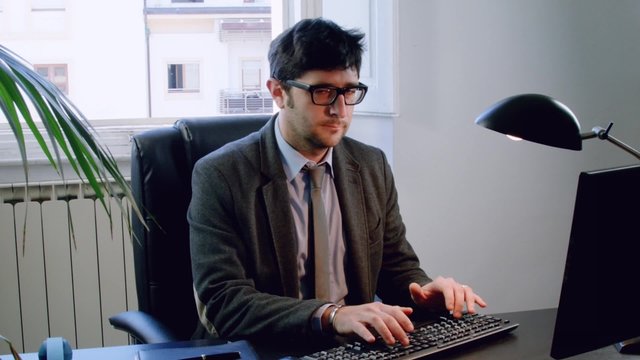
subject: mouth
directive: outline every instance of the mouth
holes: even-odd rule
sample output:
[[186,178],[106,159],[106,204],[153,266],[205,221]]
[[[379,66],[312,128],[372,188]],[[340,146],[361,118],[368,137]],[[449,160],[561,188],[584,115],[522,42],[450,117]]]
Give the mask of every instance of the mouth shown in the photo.
[[332,129],[340,129],[344,127],[341,121],[330,121],[323,124],[321,125],[324,127]]

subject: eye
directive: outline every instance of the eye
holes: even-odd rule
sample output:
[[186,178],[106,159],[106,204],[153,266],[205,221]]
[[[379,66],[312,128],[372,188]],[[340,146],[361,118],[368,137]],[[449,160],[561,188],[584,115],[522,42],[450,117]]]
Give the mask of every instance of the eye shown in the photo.
[[316,100],[320,102],[328,102],[332,101],[335,96],[336,91],[334,90],[336,89],[328,88],[318,88],[314,90],[314,94],[313,95]]
[[344,90],[346,91],[344,92],[345,96],[353,97],[354,96],[359,93],[359,89],[357,88],[349,88]]
[[331,95],[334,91],[333,89],[329,88],[318,88],[314,91],[316,95],[321,96],[327,96]]

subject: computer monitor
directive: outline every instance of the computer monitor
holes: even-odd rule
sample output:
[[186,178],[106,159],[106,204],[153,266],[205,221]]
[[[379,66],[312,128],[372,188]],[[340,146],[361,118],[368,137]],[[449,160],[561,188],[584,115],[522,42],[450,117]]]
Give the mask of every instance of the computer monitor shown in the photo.
[[[636,295],[640,281],[640,165],[595,171],[580,173],[562,286],[550,356],[560,359],[606,346],[617,345],[624,341],[640,336],[640,308]],[[627,348],[618,351],[637,350],[638,346],[631,341]]]

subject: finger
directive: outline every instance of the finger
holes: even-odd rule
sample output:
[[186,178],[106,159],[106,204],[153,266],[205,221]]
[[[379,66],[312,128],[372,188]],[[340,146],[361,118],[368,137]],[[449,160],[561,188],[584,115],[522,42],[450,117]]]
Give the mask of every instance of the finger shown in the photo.
[[413,308],[407,307],[393,306],[391,309],[392,315],[398,323],[402,328],[404,332],[413,332],[414,328],[412,321],[407,317],[413,313]]
[[467,285],[461,285],[465,291],[465,296],[468,313],[476,313],[476,304],[483,308],[487,306],[486,302],[478,295],[474,293],[472,288]]
[[482,307],[484,307],[483,308],[487,306],[487,304],[480,296],[476,294],[476,303]]
[[397,307],[396,311],[398,311],[401,313],[396,318],[400,327],[400,331],[402,332],[399,337],[394,334],[394,335],[398,340],[402,346],[409,346],[409,336],[406,334],[414,331],[413,323],[409,317],[413,312],[413,308],[401,307]]
[[398,341],[401,345],[405,346],[409,346],[409,338],[407,333],[414,331],[414,326],[412,322],[408,316],[413,312],[413,308],[405,307],[395,306],[391,308],[393,319],[393,324],[388,324],[392,334]]
[[387,323],[387,328],[390,330],[392,337],[389,341],[384,341],[388,344],[391,345],[395,344],[396,340],[403,346],[409,346],[409,339],[406,331],[400,323],[394,319]]
[[466,307],[468,312],[472,314],[476,312],[475,307],[477,297],[469,286],[465,285],[462,285],[466,302]]
[[427,299],[426,298],[423,291],[421,286],[418,284],[414,282],[409,285],[409,289],[411,297],[414,302],[414,303],[419,304],[425,301]]
[[444,297],[445,305],[447,311],[452,312],[455,310],[455,303],[456,295],[453,287],[450,286],[448,287],[443,288],[442,292]]
[[374,343],[376,339],[372,332],[365,326],[361,323],[357,323],[353,325],[353,332],[359,336],[361,338],[368,343]]
[[[409,340],[405,330],[396,318],[390,314],[386,313],[383,313],[372,320],[371,324],[384,342],[389,345],[394,345],[396,341],[405,346],[409,345]],[[402,313],[400,314],[404,317],[407,317]]]
[[374,317],[370,322],[370,325],[373,329],[380,337],[385,343],[391,345],[395,343],[395,338],[391,331],[381,316]]
[[454,286],[453,290],[454,294],[454,304],[452,313],[455,318],[458,318],[462,316],[465,305],[465,288],[462,286]]
[[475,304],[476,304],[483,308],[487,306],[487,303],[478,295],[474,293],[475,300]]

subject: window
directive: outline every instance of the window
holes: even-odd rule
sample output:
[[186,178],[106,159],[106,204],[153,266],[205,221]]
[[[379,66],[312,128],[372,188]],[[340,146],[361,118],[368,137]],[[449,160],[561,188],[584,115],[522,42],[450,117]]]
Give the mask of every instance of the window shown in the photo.
[[271,42],[272,37],[272,28],[271,19],[267,18],[238,18],[234,19],[226,18],[219,21],[219,31],[220,41],[227,42],[261,41]]
[[65,11],[65,0],[31,0],[31,7],[32,11]]
[[259,90],[262,84],[261,73],[261,60],[242,60],[242,75],[241,73],[242,89],[245,90]]
[[[333,3],[335,10],[327,15],[342,14],[341,8],[349,3],[349,10],[366,5],[365,9],[379,3],[389,7],[388,2],[364,0],[323,0],[318,7],[314,1],[232,0],[145,0],[143,16],[138,16],[141,5],[139,1],[123,1],[118,4],[118,14],[138,14],[133,16],[122,16],[108,37],[119,38],[117,44],[102,43],[105,35],[101,25],[105,12],[99,8],[84,6],[82,1],[58,0],[0,0],[0,43],[16,51],[35,67],[36,71],[59,87],[95,126],[109,128],[116,135],[108,137],[107,144],[118,158],[128,159],[130,148],[129,137],[120,134],[136,132],[143,128],[171,123],[176,118],[235,113],[271,113],[276,110],[265,84],[269,74],[269,65],[266,58],[272,37],[301,18],[303,9],[318,11],[312,16],[322,16],[323,10]],[[361,18],[370,18],[371,10],[364,14],[348,16],[349,26],[363,26]],[[2,143],[5,139],[0,137],[0,177],[8,176],[2,164],[9,156],[3,157]],[[0,113],[0,134],[8,125]],[[375,92],[369,91],[367,103],[378,104],[373,99]],[[188,8],[188,11],[175,13],[175,7]],[[127,61],[121,60],[122,49],[126,49]],[[37,179],[50,181],[48,172]],[[363,81],[373,88],[378,81]],[[97,39],[93,42],[74,41],[80,39]],[[111,101],[117,101],[118,106],[110,106]],[[25,21],[2,21],[21,18]],[[367,80],[372,76],[366,71]],[[383,55],[393,51],[381,51]],[[393,69],[385,64],[384,69]],[[364,109],[364,102],[358,109]]]
[[40,75],[51,82],[57,87],[65,94],[68,95],[68,79],[67,64],[39,64],[34,66],[34,70]]
[[199,92],[200,88],[199,71],[199,64],[168,64],[168,90],[170,93],[183,92]]

